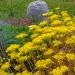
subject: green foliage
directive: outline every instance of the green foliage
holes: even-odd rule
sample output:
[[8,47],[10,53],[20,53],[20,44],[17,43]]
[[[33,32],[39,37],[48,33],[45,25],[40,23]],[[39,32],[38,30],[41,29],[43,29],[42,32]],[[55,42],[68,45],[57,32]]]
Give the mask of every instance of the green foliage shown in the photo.
[[[20,27],[13,26],[1,26],[0,29],[0,41],[5,42],[3,43],[9,45],[11,43],[16,43],[14,42],[19,43],[23,42],[23,40],[16,40],[14,37],[20,33],[23,33],[21,32],[26,33],[28,34],[27,30],[28,32],[28,28],[27,27],[19,26]],[[27,37],[26,41],[30,40],[28,39]]]
[[[27,7],[30,2],[35,1],[33,0],[0,0],[0,19],[3,20],[1,19],[5,20],[13,18],[17,18],[18,19],[22,18],[26,16],[26,11]],[[50,10],[55,8],[56,7],[60,6],[61,8],[61,10],[66,9],[73,15],[75,15],[75,11],[74,8],[75,10],[74,6],[75,8],[75,3],[73,2],[69,2],[65,0],[45,0],[48,4],[48,5],[50,8]]]
[[28,27],[24,26],[26,27],[22,26],[17,27],[15,26],[0,26],[0,54],[1,54],[3,58],[5,58],[6,61],[7,57],[6,55],[8,54],[5,52],[5,50],[7,47],[8,46],[12,43],[15,44],[13,43],[18,43],[22,45],[23,45],[23,41],[25,43],[31,40],[31,39],[27,37],[26,39],[20,39],[18,40],[14,37],[20,33],[25,33],[29,35],[31,34],[28,32]]

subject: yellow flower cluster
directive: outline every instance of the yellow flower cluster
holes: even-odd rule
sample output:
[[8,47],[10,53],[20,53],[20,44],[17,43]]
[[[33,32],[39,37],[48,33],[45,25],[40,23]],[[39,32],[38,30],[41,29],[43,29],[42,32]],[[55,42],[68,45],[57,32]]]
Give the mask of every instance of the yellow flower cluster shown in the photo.
[[17,65],[17,67],[16,65],[14,69],[16,70],[20,70],[21,65]]
[[64,59],[65,55],[65,53],[61,51],[62,52],[60,52],[53,56],[53,58],[59,61],[59,60]]
[[21,33],[14,38],[18,39],[21,39],[27,37],[28,35],[24,33]]
[[67,52],[66,57],[70,62],[70,60],[75,61],[75,54],[73,53],[68,53]]
[[18,51],[22,52],[27,53],[33,49],[33,43],[31,42],[29,42],[27,43],[22,47],[18,49],[20,50]]
[[53,46],[57,46],[62,45],[62,42],[58,40],[54,40],[53,42]]
[[55,12],[52,11],[47,13],[42,14],[42,16],[45,16],[43,17],[48,16],[49,16],[53,14]]
[[36,67],[39,68],[47,68],[48,65],[52,63],[51,59],[46,59],[44,60],[38,60],[36,63]]
[[57,68],[52,70],[50,73],[50,74],[55,75],[63,75],[67,70],[68,72],[68,67],[64,65],[63,66],[57,67]]
[[43,27],[44,26],[48,24],[48,21],[43,21],[39,23],[39,26]]
[[74,45],[75,43],[75,35],[72,36],[66,40],[66,44],[70,44]]
[[8,73],[7,73],[2,70],[0,70],[0,75],[8,75]]
[[18,44],[11,44],[6,50],[6,52],[11,52],[19,48],[21,46]]
[[59,20],[55,20],[51,23],[53,26],[62,25],[63,23],[63,22]]
[[53,49],[48,49],[45,53],[44,51],[44,55],[50,55],[54,53]]
[[50,16],[49,19],[54,20],[59,18],[60,16],[56,14],[54,14]]
[[[5,49],[7,55],[6,58],[2,58],[0,62],[0,75],[75,75],[75,68],[74,70],[75,64],[75,24],[74,17],[71,17],[68,13],[67,11],[57,11],[61,9],[58,6],[56,9],[55,7],[56,12],[52,11],[48,13],[45,13],[41,16],[46,17],[48,17],[48,19],[39,23],[38,25],[31,25],[27,27],[29,28],[28,30],[29,34],[21,33],[15,37],[16,39],[16,40],[21,41],[17,39],[24,39],[22,44],[12,44],[8,46],[6,50]],[[24,40],[28,39],[29,37],[29,40],[28,41],[24,41]],[[7,58],[8,60],[5,59]]]
[[6,63],[2,65],[1,69],[4,70],[8,69],[10,65],[9,62],[6,62]]

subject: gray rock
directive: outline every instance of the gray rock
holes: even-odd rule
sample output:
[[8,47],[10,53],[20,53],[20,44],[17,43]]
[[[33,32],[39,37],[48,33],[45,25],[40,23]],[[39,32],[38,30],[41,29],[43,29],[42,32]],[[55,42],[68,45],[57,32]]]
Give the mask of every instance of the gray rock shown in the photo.
[[42,18],[42,14],[48,12],[49,10],[47,3],[41,0],[36,0],[38,1],[34,1],[30,3],[27,9],[27,15],[33,18],[38,22],[42,21],[43,20],[47,18],[43,17]]

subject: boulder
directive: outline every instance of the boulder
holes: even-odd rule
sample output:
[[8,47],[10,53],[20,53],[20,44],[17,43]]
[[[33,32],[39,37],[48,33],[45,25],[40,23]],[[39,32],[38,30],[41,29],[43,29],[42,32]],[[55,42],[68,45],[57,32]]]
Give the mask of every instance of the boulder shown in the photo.
[[27,10],[27,15],[33,19],[35,19],[36,22],[39,22],[46,19],[46,17],[43,17],[42,14],[48,12],[49,10],[48,6],[46,2],[41,0],[38,0],[31,2],[28,7]]

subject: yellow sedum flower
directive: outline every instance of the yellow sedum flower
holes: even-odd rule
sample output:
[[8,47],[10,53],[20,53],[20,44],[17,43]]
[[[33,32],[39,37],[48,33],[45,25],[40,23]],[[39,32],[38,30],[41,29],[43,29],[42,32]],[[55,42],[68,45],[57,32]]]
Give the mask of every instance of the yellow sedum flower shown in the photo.
[[41,32],[41,29],[39,25],[33,25],[29,26],[29,32],[38,33],[36,32]]
[[8,73],[3,71],[4,70],[0,70],[0,75],[8,75]]
[[71,21],[71,17],[66,17],[65,19],[64,17],[64,22],[66,22]]
[[19,48],[21,46],[18,44],[11,44],[6,50],[6,52],[11,52]]
[[12,60],[13,59],[15,58],[17,58],[15,59],[20,58],[20,53],[14,52],[8,54]]
[[8,69],[10,66],[9,62],[7,62],[1,66],[1,69],[4,70]]
[[24,33],[21,33],[14,38],[18,39],[22,39],[28,36],[28,35]]
[[56,14],[54,14],[50,16],[49,19],[53,20],[59,18],[60,16]]
[[47,34],[45,33],[50,33],[52,30],[52,28],[50,27],[45,27],[41,29],[42,31],[42,33]]
[[50,59],[47,59],[43,60],[38,60],[35,65],[36,65],[37,68],[47,68],[48,65],[52,63],[52,60]]
[[20,56],[22,57],[18,58],[18,62],[21,63],[22,63],[30,58],[28,57],[30,56]]
[[32,42],[29,42],[27,43],[23,46],[20,48],[19,49],[20,53],[21,52],[27,53],[34,49],[33,44]]
[[66,40],[66,44],[73,45],[75,44],[75,35],[72,36]]
[[42,75],[41,72],[42,71],[37,71],[32,75]]
[[75,26],[75,23],[72,21],[70,21],[66,23],[66,25],[71,26]]
[[57,33],[56,38],[60,38],[58,39],[63,38],[64,38],[65,34],[58,34]]
[[42,14],[42,16],[46,17],[44,16],[50,16],[55,12],[52,11],[47,13]]
[[53,49],[49,49],[43,54],[46,55],[52,55],[50,54],[54,53]]
[[32,75],[32,73],[27,71],[23,71],[22,74],[23,75]]
[[31,41],[35,44],[41,44],[43,41],[42,36],[39,36],[34,39]]
[[73,53],[68,53],[67,52],[66,57],[70,62],[70,60],[75,61],[75,54]]
[[63,17],[64,18],[69,17],[69,15],[67,11],[62,11],[61,14]]
[[63,44],[62,43],[60,40],[54,40],[53,43],[54,48],[55,47]]
[[51,24],[54,26],[61,25],[63,24],[62,21],[58,20],[54,20]]
[[52,32],[50,33],[42,34],[41,36],[44,41],[45,39],[48,40],[55,36],[56,32]]
[[20,71],[21,66],[22,65],[16,65],[14,69],[18,71],[19,69]]
[[71,28],[69,30],[69,27],[61,26],[56,26],[58,27],[54,27],[53,30],[54,31],[56,31],[56,33],[65,33],[63,34],[70,32]]
[[49,73],[49,74],[56,75],[63,75],[67,70],[68,72],[68,67],[65,65],[58,67],[54,69],[50,72]]
[[14,75],[23,75],[21,73],[17,73]]
[[43,21],[39,23],[39,27],[40,25],[42,27],[47,25],[48,23],[48,21]]
[[37,33],[35,33],[31,35],[32,40],[33,39],[39,36],[39,34]]
[[60,60],[64,59],[65,55],[66,54],[62,51],[60,51],[60,52],[53,56],[53,58],[59,61]]

